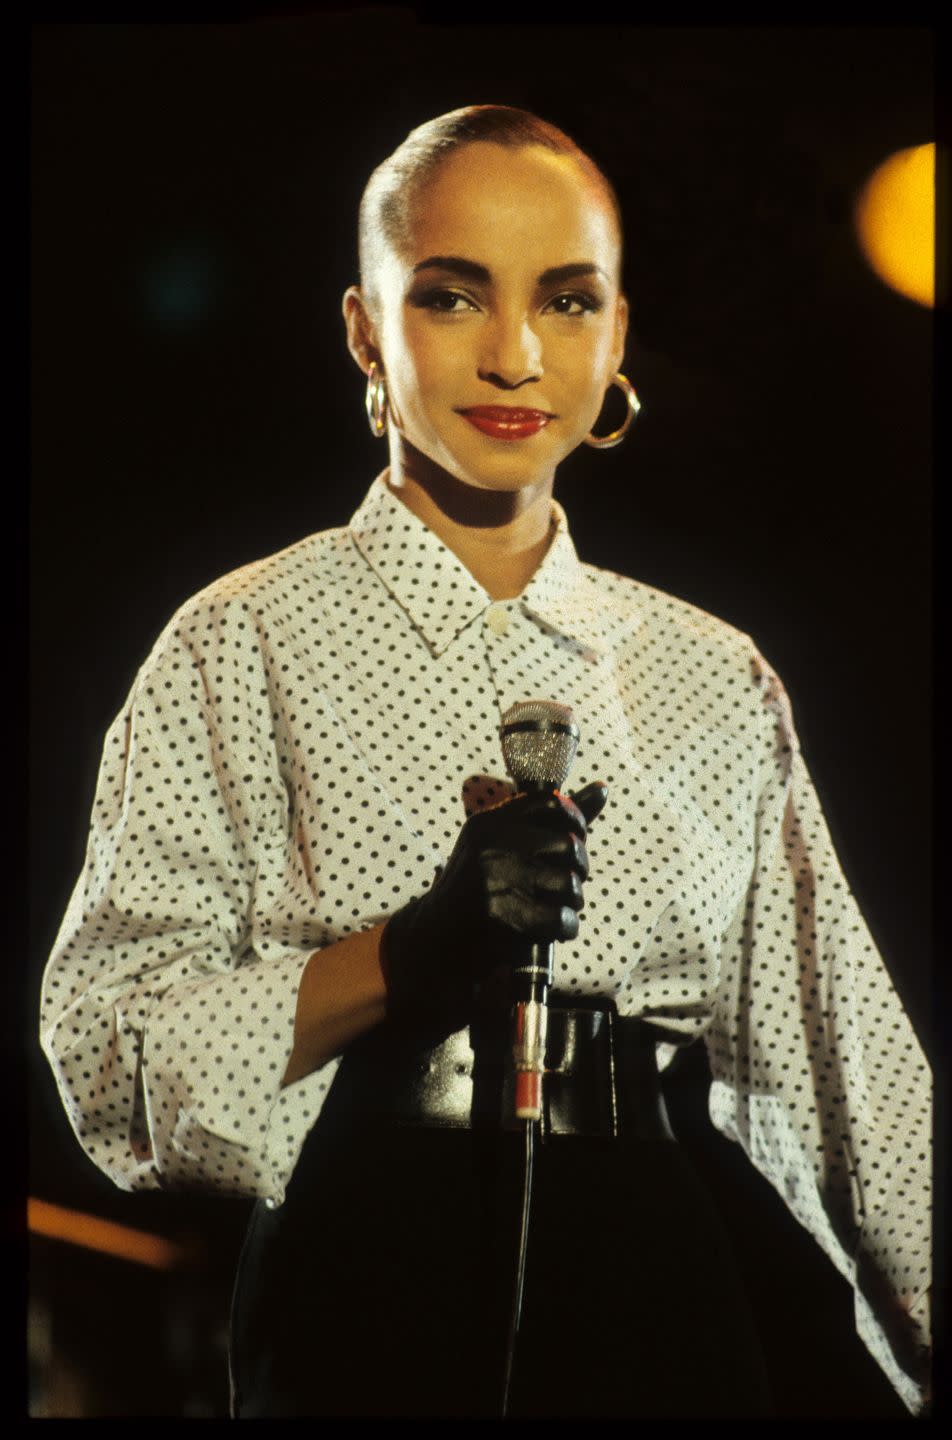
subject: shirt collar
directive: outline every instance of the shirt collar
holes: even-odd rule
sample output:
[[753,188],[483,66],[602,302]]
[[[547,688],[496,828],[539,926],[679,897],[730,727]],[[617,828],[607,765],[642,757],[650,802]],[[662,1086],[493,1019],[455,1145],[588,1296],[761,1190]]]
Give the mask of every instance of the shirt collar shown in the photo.
[[[493,600],[458,558],[389,488],[384,472],[375,479],[348,527],[360,554],[422,634],[434,656],[441,654],[465,627],[483,615]],[[601,656],[609,649],[610,622],[586,577],[569,532],[567,518],[561,505],[552,498],[552,512],[557,529],[545,557],[516,603],[560,634]]]

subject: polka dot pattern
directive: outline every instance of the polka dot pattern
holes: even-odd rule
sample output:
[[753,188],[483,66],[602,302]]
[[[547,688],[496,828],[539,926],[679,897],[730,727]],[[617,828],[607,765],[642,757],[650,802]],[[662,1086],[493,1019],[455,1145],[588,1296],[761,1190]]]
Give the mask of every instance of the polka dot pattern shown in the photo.
[[858,1331],[911,1408],[921,1403],[915,1368],[927,1337],[931,1081],[926,1061],[844,878],[799,748],[784,686],[747,635],[675,597],[579,561],[561,505],[551,548],[520,598],[493,602],[449,549],[388,489],[386,472],[375,480],[349,526],[326,530],[222,578],[183,605],[160,636],[106,737],[85,861],[43,979],[41,1038],[80,1144],[125,1189],[194,1185],[280,1201],[306,1136],[320,1113],[339,1059],[283,1090],[300,976],[311,953],[379,922],[435,881],[465,817],[511,791],[497,737],[501,715],[515,700],[549,698],[572,706],[582,737],[568,787],[605,780],[609,802],[588,840],[591,868],[579,937],[556,948],[556,984],[565,992],[613,997],[620,1012],[657,1025],[660,1064],[680,1045],[702,1037],[711,1059],[711,1119],[739,1144],[856,1289]]

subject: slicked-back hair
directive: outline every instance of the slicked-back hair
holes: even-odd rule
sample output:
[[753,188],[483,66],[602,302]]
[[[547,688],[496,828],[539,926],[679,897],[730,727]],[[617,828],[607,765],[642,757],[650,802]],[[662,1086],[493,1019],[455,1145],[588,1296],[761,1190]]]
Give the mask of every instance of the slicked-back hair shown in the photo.
[[623,236],[620,205],[614,187],[594,161],[562,130],[528,111],[504,105],[470,105],[436,117],[413,129],[395,151],[374,170],[365,188],[359,207],[358,250],[361,289],[369,305],[376,306],[379,300],[376,288],[376,275],[383,248],[389,245],[398,249],[406,239],[411,205],[419,188],[452,152],[476,141],[489,141],[512,149],[537,145],[572,158],[605,198],[615,218],[619,239]]

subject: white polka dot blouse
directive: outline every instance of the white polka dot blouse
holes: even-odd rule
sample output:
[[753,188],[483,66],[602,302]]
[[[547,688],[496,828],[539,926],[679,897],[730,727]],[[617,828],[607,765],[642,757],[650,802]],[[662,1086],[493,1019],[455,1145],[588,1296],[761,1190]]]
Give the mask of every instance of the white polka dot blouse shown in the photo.
[[556,947],[556,986],[570,993],[602,995],[659,1028],[659,1063],[699,1036],[710,1054],[712,1122],[741,1147],[854,1288],[857,1331],[911,1410],[922,1407],[921,1362],[929,1339],[931,1078],[927,1062],[844,877],[801,754],[784,686],[748,636],[686,602],[579,559],[560,504],[552,544],[521,597],[495,603],[442,541],[388,488],[386,471],[374,481],[349,525],[323,531],[218,580],[182,606],[155,643],[105,741],[85,862],[43,976],[40,1038],[80,1145],[120,1188],[200,1186],[280,1203],[306,1136],[319,1115],[340,1058],[281,1090],[292,1043],[298,983],[311,953],[380,922],[435,881],[468,814],[510,792],[497,732],[503,711],[520,699],[552,699],[571,706],[582,736],[567,788],[606,781],[609,800],[587,843],[591,866],[578,939]]

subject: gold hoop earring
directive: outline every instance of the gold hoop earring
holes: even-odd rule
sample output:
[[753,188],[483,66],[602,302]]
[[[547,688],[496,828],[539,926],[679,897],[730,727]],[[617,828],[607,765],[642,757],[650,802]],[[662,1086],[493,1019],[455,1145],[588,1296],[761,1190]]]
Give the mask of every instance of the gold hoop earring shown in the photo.
[[370,361],[365,404],[371,432],[377,438],[383,437],[386,432],[388,423],[387,412],[388,398],[385,378],[375,361]]
[[585,439],[585,443],[595,448],[611,448],[621,442],[642,407],[632,384],[624,375],[618,372],[611,383],[620,387],[625,395],[627,406],[626,416],[620,428],[603,437],[599,437],[589,434]]

